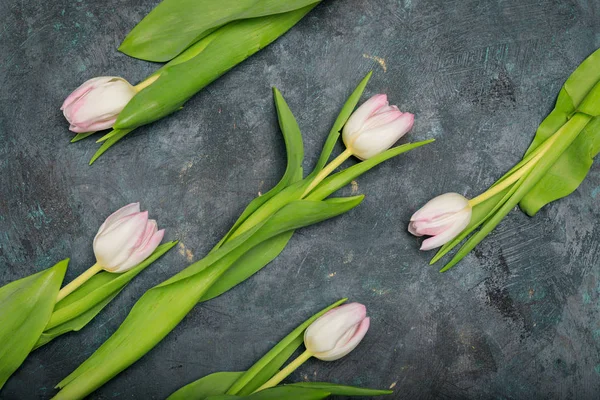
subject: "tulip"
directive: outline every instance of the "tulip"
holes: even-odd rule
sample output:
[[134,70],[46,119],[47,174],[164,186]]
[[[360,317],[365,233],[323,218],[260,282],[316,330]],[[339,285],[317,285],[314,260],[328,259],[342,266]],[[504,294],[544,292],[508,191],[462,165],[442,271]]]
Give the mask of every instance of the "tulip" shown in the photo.
[[432,236],[422,242],[421,250],[430,250],[441,246],[450,241],[460,234],[468,225],[471,219],[472,211],[472,206],[468,199],[461,195],[456,193],[447,193],[436,197],[428,202],[411,217],[408,229],[410,233],[416,236]]
[[164,230],[158,230],[156,221],[148,219],[148,211],[140,212],[140,203],[132,203],[118,210],[109,216],[101,226],[93,241],[93,248],[97,263],[59,291],[57,302],[72,292],[97,273],[102,270],[113,273],[123,273],[134,267],[151,255],[161,242],[164,235]]
[[347,149],[324,167],[305,190],[303,197],[313,189],[346,160],[353,155],[362,160],[366,160],[378,155],[389,149],[392,145],[412,129],[414,122],[414,115],[410,113],[402,113],[396,105],[389,106],[386,94],[377,94],[365,102],[353,112],[342,129],[342,139]]
[[366,307],[358,303],[349,303],[335,308],[322,315],[308,327],[304,333],[304,343],[306,350],[298,357],[259,388],[257,392],[277,385],[305,362],[312,357],[325,361],[332,361],[340,359],[355,349],[364,337],[370,325],[370,318],[366,316]]
[[396,105],[389,106],[386,94],[377,94],[361,105],[350,117],[343,129],[342,136],[345,146],[357,157],[362,160],[368,159],[388,149],[405,134],[410,131],[414,123],[414,115],[410,113],[402,113]]
[[305,347],[315,357],[324,361],[333,361],[343,357],[352,351],[358,345],[365,335],[370,325],[370,318],[366,317],[366,307],[358,303],[352,303],[335,308],[328,312],[315,321],[305,332],[304,339]]
[[87,81],[69,95],[64,102],[61,108],[65,117],[70,124],[69,130],[76,133],[93,132],[107,129],[113,126],[119,114],[138,91],[124,79],[117,77],[97,77]]

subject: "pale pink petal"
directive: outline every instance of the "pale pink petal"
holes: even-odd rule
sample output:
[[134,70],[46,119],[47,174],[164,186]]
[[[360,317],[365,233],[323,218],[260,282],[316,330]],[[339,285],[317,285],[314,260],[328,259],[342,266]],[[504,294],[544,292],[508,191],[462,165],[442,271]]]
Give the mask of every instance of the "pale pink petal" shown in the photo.
[[433,249],[441,246],[445,244],[453,239],[461,233],[469,224],[471,216],[471,210],[470,208],[458,213],[458,214],[454,224],[449,227],[444,231],[437,235],[424,240],[421,246],[420,250],[425,251]]
[[423,235],[419,233],[416,229],[414,225],[414,222],[410,222],[412,223],[409,223],[408,228],[409,233],[410,233],[413,235],[418,237],[423,236]]
[[140,202],[131,203],[119,209],[106,218],[105,222],[101,226],[98,232],[99,235],[106,226],[110,225],[120,219],[127,216],[140,212]]
[[130,215],[120,219],[104,228],[103,232],[97,235],[94,240],[93,246],[97,261],[104,269],[108,270],[123,263],[133,252],[136,248],[136,245],[144,234],[148,219],[148,212],[144,211]]
[[304,340],[306,348],[313,353],[319,353],[328,351],[334,348],[338,340],[349,330],[356,325],[366,317],[366,307],[358,303],[351,303],[332,309],[318,319],[305,331]]
[[153,233],[145,243],[134,251],[129,258],[112,271],[111,272],[121,273],[126,271],[136,266],[150,256],[158,246],[162,240],[164,236],[165,230],[161,230]]
[[351,145],[352,150],[354,155],[359,158],[365,160],[370,158],[388,149],[412,128],[414,121],[414,115],[409,113],[404,113],[393,121],[385,125],[365,131],[358,135]]
[[428,202],[411,217],[410,221],[425,220],[430,220],[440,215],[458,212],[468,206],[468,200],[463,196],[457,193],[447,193],[436,197]]
[[367,122],[368,118],[377,113],[382,107],[388,107],[387,95],[383,94],[378,94],[373,96],[354,111],[346,123],[342,132],[342,138],[347,147],[353,136],[359,133],[362,129],[364,124]]
[[61,110],[65,109],[68,106],[86,93],[91,90],[98,85],[108,82],[115,77],[96,77],[98,78],[93,78],[85,82],[71,93],[65,100],[62,105],[60,109]]
[[323,353],[318,353],[314,355],[317,358],[324,361],[333,361],[341,358],[348,354],[358,346],[368,331],[370,324],[370,318],[366,317],[361,321],[353,331],[351,330],[351,335],[343,337],[337,344],[333,350]]

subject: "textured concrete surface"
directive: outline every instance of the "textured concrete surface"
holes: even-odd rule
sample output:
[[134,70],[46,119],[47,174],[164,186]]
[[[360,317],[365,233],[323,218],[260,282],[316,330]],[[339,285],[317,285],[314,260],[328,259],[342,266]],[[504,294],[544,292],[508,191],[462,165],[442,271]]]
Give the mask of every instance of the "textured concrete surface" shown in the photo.
[[1,0],[0,11],[0,285],[48,267],[67,256],[73,259],[66,279],[72,279],[94,262],[91,241],[101,221],[118,207],[138,199],[167,230],[167,239],[181,239],[181,245],[143,273],[83,331],[65,336],[32,354],[0,394],[5,399],[50,398],[55,384],[81,363],[114,331],[142,292],[203,256],[227,230],[249,200],[275,183],[285,168],[284,147],[277,127],[270,87],[280,88],[297,117],[305,138],[306,169],[311,168],[338,109],[355,84],[372,68],[375,73],[366,95],[384,91],[402,109],[417,113],[416,126],[406,141],[435,137],[437,143],[392,160],[360,178],[352,191],[367,195],[363,205],[342,217],[299,231],[272,265],[226,295],[198,307],[152,352],[98,391],[91,398],[163,398],[182,385],[216,370],[244,370],[311,313],[344,296],[367,304],[373,325],[362,345],[348,357],[334,363],[310,361],[291,376],[293,380],[324,380],[397,390],[393,398],[544,399],[594,399],[600,392],[600,209],[600,168],[596,165],[576,193],[543,209],[534,219],[515,211],[453,271],[443,275],[427,265],[432,253],[418,252],[418,241],[405,231],[409,215],[432,196],[452,190],[474,197],[519,160],[570,72],[600,44],[600,1],[517,0],[491,1],[465,0],[331,0],[323,4],[284,37],[197,95],[180,113],[137,131],[109,151],[92,168],[86,165],[97,147],[91,139],[73,145],[59,107],[64,97],[84,80],[99,75],[120,75],[136,83],[157,67],[119,54],[115,49],[128,31],[158,2],[154,0],[35,0],[31,1]]

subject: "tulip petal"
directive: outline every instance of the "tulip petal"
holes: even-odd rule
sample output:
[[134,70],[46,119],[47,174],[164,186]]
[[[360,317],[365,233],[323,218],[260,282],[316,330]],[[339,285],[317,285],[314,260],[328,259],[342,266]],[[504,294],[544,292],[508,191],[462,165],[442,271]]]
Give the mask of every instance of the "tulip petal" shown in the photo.
[[140,202],[132,203],[125,206],[116,211],[106,218],[105,222],[103,223],[98,231],[97,235],[101,233],[105,227],[112,224],[118,220],[130,215],[140,212]]
[[95,87],[99,85],[110,81],[116,77],[97,77],[89,80],[85,82],[72,92],[65,100],[59,110],[64,110],[68,106],[84,95]]
[[[165,230],[163,230],[153,232],[153,233],[145,242],[145,243],[134,251],[127,260],[114,269],[109,272],[115,273],[121,273],[126,271],[134,267],[139,264],[144,260],[151,255],[158,246],[162,240],[164,236]],[[156,222],[154,226],[156,228]]]
[[472,212],[471,208],[468,208],[463,211],[459,212],[456,217],[455,222],[444,231],[437,235],[424,240],[421,246],[420,250],[425,251],[433,249],[441,246],[453,239],[461,233],[468,225],[470,221]]
[[342,139],[348,148],[353,136],[361,131],[368,118],[375,114],[380,108],[388,106],[387,94],[377,94],[370,98],[354,111],[344,126],[342,134]]
[[423,235],[418,232],[414,225],[414,222],[410,222],[408,226],[408,231],[413,235],[418,237],[423,236]]
[[457,193],[448,193],[441,195],[434,198],[427,203],[420,209],[414,213],[410,220],[411,221],[426,220],[430,220],[440,215],[459,212],[469,206],[469,202],[465,197]]
[[102,233],[97,235],[94,240],[94,251],[97,261],[104,269],[109,270],[121,264],[128,258],[129,258],[140,242],[140,238],[144,235],[148,219],[148,212],[145,211],[127,216],[105,227]]
[[368,331],[370,324],[370,318],[366,316],[359,324],[352,332],[352,333],[349,337],[345,337],[336,345],[334,349],[328,352],[314,354],[314,357],[324,361],[333,361],[342,358],[356,348]]
[[354,155],[359,158],[365,160],[386,150],[392,146],[399,139],[412,129],[414,122],[414,115],[410,113],[405,113],[388,124],[365,131],[358,135],[351,145],[352,150]]
[[340,338],[366,317],[366,307],[358,303],[351,303],[336,308],[328,312],[315,321],[305,332],[304,340],[306,348],[313,353],[320,353],[329,351],[333,349]]

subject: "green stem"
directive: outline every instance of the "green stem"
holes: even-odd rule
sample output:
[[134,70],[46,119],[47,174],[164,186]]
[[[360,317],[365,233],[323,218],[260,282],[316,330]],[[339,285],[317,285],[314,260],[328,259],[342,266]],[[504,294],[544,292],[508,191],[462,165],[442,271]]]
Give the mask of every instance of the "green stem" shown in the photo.
[[57,296],[57,303],[63,299],[74,291],[96,274],[102,270],[102,267],[97,263],[91,267],[75,279],[60,290]]
[[302,199],[307,195],[332,172],[351,156],[352,156],[352,151],[348,148],[320,171],[307,188],[301,197]]
[[254,392],[255,393],[260,391],[266,389],[273,387],[277,385],[310,358],[314,355],[309,350],[305,350],[302,354],[280,371]]
[[491,187],[485,192],[474,198],[469,201],[469,205],[473,207],[491,198],[509,187],[530,171],[551,147],[553,143],[557,140],[558,135],[554,135],[543,143],[543,145],[539,146],[529,160],[523,165],[506,178],[502,179]]

